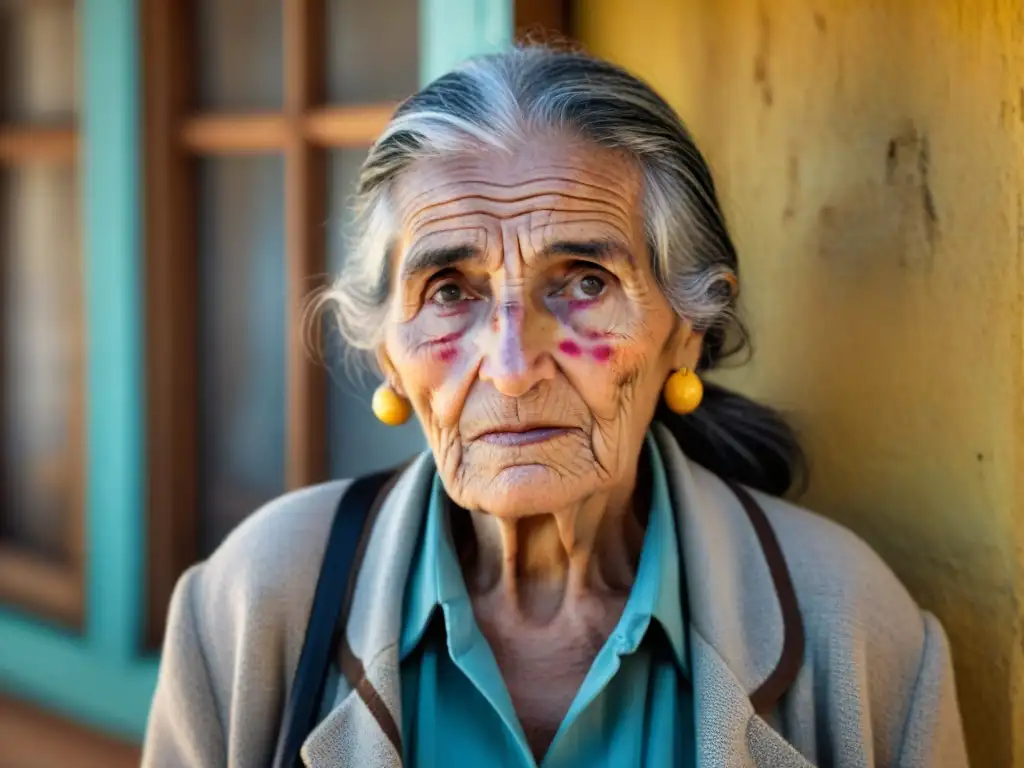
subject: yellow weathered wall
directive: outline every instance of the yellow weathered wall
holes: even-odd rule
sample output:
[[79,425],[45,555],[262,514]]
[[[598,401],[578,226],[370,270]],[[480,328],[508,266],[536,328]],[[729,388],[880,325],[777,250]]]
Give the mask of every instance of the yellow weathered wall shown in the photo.
[[883,555],[923,605],[939,614],[951,638],[973,765],[1024,767],[1024,4],[1017,0],[866,0],[830,3],[824,0],[577,0],[578,33],[591,52],[616,60],[652,82],[678,109],[711,161],[740,252],[745,308],[757,349],[752,363],[724,375],[725,382],[790,411],[805,436],[814,475],[805,503],[858,531]]

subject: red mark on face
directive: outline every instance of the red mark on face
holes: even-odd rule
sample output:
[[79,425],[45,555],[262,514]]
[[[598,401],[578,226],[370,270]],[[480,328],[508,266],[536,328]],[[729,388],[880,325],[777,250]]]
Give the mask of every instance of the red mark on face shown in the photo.
[[559,349],[563,354],[573,357],[579,357],[584,354],[584,351],[594,360],[600,363],[605,363],[609,361],[613,355],[613,346],[606,344],[599,344],[589,349],[585,350],[578,344],[571,340],[564,340],[559,343]]
[[584,310],[595,305],[599,301],[600,297],[594,297],[596,298],[584,299],[572,299],[568,300],[567,305],[568,309],[573,312]]
[[579,345],[573,341],[569,340],[566,340],[559,343],[559,349],[565,354],[574,357],[578,357],[583,353]]
[[437,339],[430,341],[429,345],[435,357],[442,362],[449,363],[453,362],[458,356],[458,348],[454,345],[464,336],[464,331],[450,333]]

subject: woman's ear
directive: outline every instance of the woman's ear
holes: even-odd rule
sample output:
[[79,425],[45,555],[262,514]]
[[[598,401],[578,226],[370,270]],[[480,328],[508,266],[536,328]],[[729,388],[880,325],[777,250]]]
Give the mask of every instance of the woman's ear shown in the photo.
[[704,337],[704,332],[695,331],[691,322],[687,320],[681,320],[675,332],[669,352],[673,370],[686,369],[695,370],[701,356]]
[[375,355],[378,368],[384,381],[400,396],[404,397],[405,395],[399,376],[383,343],[376,348]]

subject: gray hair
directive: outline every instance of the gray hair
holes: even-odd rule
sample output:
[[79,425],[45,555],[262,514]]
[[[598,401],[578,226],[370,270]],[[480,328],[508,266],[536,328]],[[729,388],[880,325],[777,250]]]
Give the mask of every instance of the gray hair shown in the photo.
[[[344,268],[318,304],[332,307],[340,334],[350,349],[372,351],[381,341],[391,281],[389,256],[398,232],[391,198],[396,181],[407,168],[419,161],[487,148],[508,152],[529,136],[557,131],[627,154],[642,174],[645,233],[655,278],[676,313],[705,334],[700,368],[706,369],[747,344],[747,334],[736,315],[738,260],[717,196],[710,169],[678,115],[650,86],[617,66],[584,54],[531,46],[469,60],[403,102],[371,150],[361,170],[355,201],[355,232]],[[795,441],[776,414],[716,387],[709,387],[704,406],[685,420],[690,431],[704,421],[700,433],[717,445],[715,452],[731,451],[745,462],[762,464],[750,442],[769,445],[776,460],[781,443],[789,454]],[[740,400],[759,410],[760,419],[746,419],[740,430],[729,431],[713,414],[712,401],[728,396],[729,412],[736,417]]]

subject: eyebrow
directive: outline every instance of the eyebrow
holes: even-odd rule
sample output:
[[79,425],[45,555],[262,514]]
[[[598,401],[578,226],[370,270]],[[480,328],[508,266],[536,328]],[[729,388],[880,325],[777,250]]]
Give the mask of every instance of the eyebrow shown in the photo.
[[[402,277],[407,280],[427,271],[438,271],[452,267],[459,263],[479,257],[482,252],[478,247],[471,245],[455,245],[418,249],[414,249],[402,267]],[[559,255],[591,259],[600,262],[606,262],[623,256],[632,265],[633,258],[629,251],[618,241],[611,239],[595,239],[591,240],[561,240],[548,244],[538,252],[538,257],[543,260]]]
[[542,258],[547,258],[557,255],[565,255],[591,259],[599,262],[612,260],[619,257],[625,257],[631,264],[633,259],[628,249],[621,243],[612,239],[578,240],[563,240],[554,242],[544,247],[538,255]]
[[461,262],[475,258],[482,253],[476,246],[466,245],[416,249],[410,254],[402,268],[402,277],[407,279],[424,272],[449,268]]

